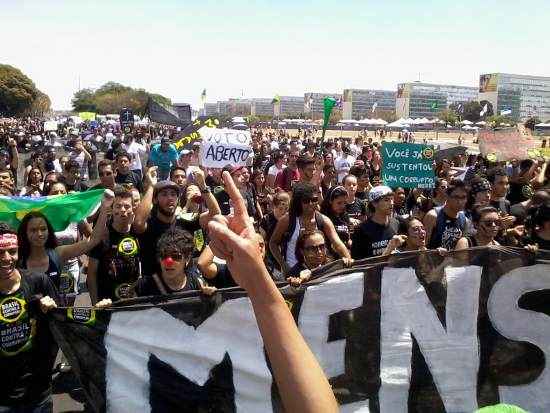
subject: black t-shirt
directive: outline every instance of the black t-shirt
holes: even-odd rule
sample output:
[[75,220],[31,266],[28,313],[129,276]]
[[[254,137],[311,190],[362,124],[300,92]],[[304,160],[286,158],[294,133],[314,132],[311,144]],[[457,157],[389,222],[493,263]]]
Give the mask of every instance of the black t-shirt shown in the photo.
[[186,270],[187,281],[184,287],[179,290],[172,290],[164,281],[161,275],[157,272],[157,277],[150,276],[142,277],[137,281],[135,288],[135,292],[138,297],[147,296],[163,295],[156,282],[155,278],[160,282],[167,294],[186,292],[184,291],[200,290],[200,284],[198,280],[199,272],[197,268],[193,266],[187,269]]
[[331,214],[329,217],[335,228],[336,232],[340,239],[344,244],[347,248],[350,238],[349,219],[346,214],[336,216]]
[[18,290],[9,294],[0,294],[0,364],[1,368],[0,379],[0,406],[17,406],[42,403],[51,393],[51,379],[53,365],[57,351],[57,347],[51,335],[47,321],[39,308],[39,303],[35,300],[48,295],[58,303],[58,297],[57,292],[51,280],[44,274],[21,271],[21,284]]
[[365,201],[361,200],[356,197],[352,203],[348,204],[346,204],[346,211],[351,218],[359,219],[359,217],[368,215],[367,214],[367,209]]
[[132,231],[123,234],[117,231],[109,224],[109,238],[96,246],[89,254],[90,258],[95,258],[98,262],[97,277],[97,294],[98,300],[107,298],[115,301],[122,299],[131,298],[133,294],[132,286],[141,275],[141,265],[140,260],[141,250],[137,235]]
[[132,184],[141,194],[143,191],[143,187],[142,182],[139,176],[136,172],[132,171],[129,171],[129,173],[124,175],[119,172],[117,174],[115,178],[115,182],[118,184]]
[[73,184],[66,183],[66,186],[67,192],[75,191],[76,192],[83,192],[88,190],[89,189],[88,185],[81,180],[78,180]]
[[160,267],[156,261],[157,243],[161,236],[172,227],[176,227],[190,232],[193,236],[195,243],[195,251],[200,252],[204,247],[204,236],[199,223],[199,218],[197,214],[181,214],[171,223],[166,223],[159,220],[155,209],[152,210],[151,215],[147,221],[147,228],[145,232],[140,235],[139,240],[143,251],[148,251],[141,256],[142,268],[142,274],[151,274],[160,272]]
[[353,235],[351,252],[352,258],[357,259],[367,258],[381,255],[387,246],[392,237],[398,233],[399,224],[397,219],[391,217],[387,226],[379,224],[370,219],[363,223],[355,230]]
[[468,235],[469,221],[463,211],[460,211],[457,218],[449,217],[445,212],[444,208],[436,208],[437,216],[435,225],[432,232],[429,245],[429,249],[434,249],[440,247],[442,247],[448,250],[454,250],[456,244],[461,237]]
[[522,203],[518,203],[516,204],[511,206],[510,210],[510,214],[516,218],[514,225],[523,225],[527,217],[527,212],[528,208],[526,208]]
[[230,198],[227,192],[225,191],[223,186],[215,186],[212,192],[215,198],[219,205],[221,212],[222,215],[229,215],[230,213],[231,206],[230,205]]
[[511,182],[509,192],[507,198],[512,205],[517,203],[522,202],[532,197],[534,192],[532,186],[528,184]]
[[230,271],[226,264],[221,264],[216,263],[217,273],[214,279],[209,279],[209,283],[219,289],[224,288],[236,287],[238,285],[234,280]]
[[535,231],[534,230],[532,234],[530,237],[526,237],[523,241],[523,245],[527,245],[531,244],[532,245],[537,244],[539,249],[546,250],[550,250],[550,240],[546,240],[537,235]]
[[300,273],[307,268],[304,263],[301,263],[299,262],[293,266],[287,273],[286,276],[289,277],[299,277]]
[[357,191],[355,195],[356,199],[358,199],[365,202],[366,205],[368,193],[367,191]]
[[506,214],[510,214],[511,206],[511,204],[509,200],[505,199],[500,199],[502,200],[495,201],[491,200],[490,202],[490,206],[491,206],[497,209],[497,210]]

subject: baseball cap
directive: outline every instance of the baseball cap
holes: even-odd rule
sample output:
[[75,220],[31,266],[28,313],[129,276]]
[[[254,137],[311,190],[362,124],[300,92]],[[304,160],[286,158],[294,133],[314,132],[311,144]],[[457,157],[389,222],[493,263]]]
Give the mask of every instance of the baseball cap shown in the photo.
[[191,153],[192,153],[192,151],[188,149],[184,149],[180,152],[180,156],[187,155]]
[[381,185],[383,186],[377,186],[371,189],[368,196],[369,200],[369,202],[373,202],[377,201],[385,196],[393,194],[393,190],[390,187]]
[[154,192],[153,196],[156,197],[160,191],[164,190],[165,189],[174,189],[178,194],[179,196],[180,189],[176,183],[172,181],[168,180],[158,181],[157,183],[154,187]]

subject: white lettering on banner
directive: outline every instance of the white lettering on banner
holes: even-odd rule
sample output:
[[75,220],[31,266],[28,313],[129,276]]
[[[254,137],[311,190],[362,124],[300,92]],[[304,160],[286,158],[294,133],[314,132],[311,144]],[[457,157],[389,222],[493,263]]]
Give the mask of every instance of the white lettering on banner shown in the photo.
[[516,269],[502,276],[493,286],[488,301],[488,312],[494,327],[502,335],[512,340],[529,342],[540,348],[544,353],[546,365],[539,377],[530,384],[511,386],[499,386],[500,402],[515,404],[530,412],[548,412],[550,408],[548,393],[550,386],[550,370],[547,365],[550,358],[550,322],[547,315],[533,311],[518,308],[518,301],[523,294],[532,291],[550,289],[550,274],[547,270],[548,265],[535,265]]
[[221,168],[228,165],[235,166],[244,166],[252,153],[250,132],[238,130],[209,128],[204,127],[199,130],[202,138],[201,149],[201,166]]
[[[302,334],[319,361],[327,377],[335,377],[345,372],[345,362],[344,358],[345,348],[345,340],[339,340],[328,343],[329,326],[329,316],[344,310],[349,310],[361,306],[363,301],[363,273],[359,273],[331,279],[321,284],[309,287],[304,296],[299,316],[299,327]],[[342,297],[347,297],[343,301]]]
[[381,299],[381,357],[380,374],[382,383],[379,394],[380,412],[407,412],[411,371],[412,345],[412,334],[416,339],[429,368],[446,410],[450,412],[465,411],[474,411],[477,407],[477,376],[479,365],[479,356],[477,332],[478,302],[481,274],[481,267],[469,266],[459,268],[447,267],[444,272],[447,281],[446,330],[442,325],[438,318],[435,310],[412,268],[384,268],[382,276]]
[[227,351],[233,365],[240,368],[233,368],[233,380],[236,391],[235,400],[238,411],[249,412],[272,411],[271,394],[272,378],[266,364],[262,341],[250,301],[245,297],[224,302],[213,315],[206,320],[196,329],[175,318],[160,308],[156,308],[140,311],[113,312],[104,343],[107,350],[106,387],[107,412],[150,412],[148,360],[151,354],[168,363],[181,374],[200,385],[204,385],[212,368],[221,362]]

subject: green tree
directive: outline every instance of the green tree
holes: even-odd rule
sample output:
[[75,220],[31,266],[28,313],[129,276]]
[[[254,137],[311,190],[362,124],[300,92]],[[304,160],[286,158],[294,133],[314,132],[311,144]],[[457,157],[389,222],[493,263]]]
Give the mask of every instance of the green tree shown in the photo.
[[[20,116],[32,113],[39,116],[50,109],[50,102],[48,96],[38,90],[32,80],[25,75],[18,69],[9,65],[0,64],[0,113],[9,116]],[[34,102],[38,99],[38,102]]]
[[531,117],[525,121],[524,126],[528,129],[532,130],[532,132],[535,128],[535,125],[542,122],[541,121],[538,117],[534,116],[536,117]]
[[438,113],[437,116],[440,120],[444,121],[446,124],[453,125],[453,126],[457,123],[458,119],[458,117],[454,110],[450,109],[445,109]]
[[150,93],[143,89],[136,89],[114,82],[108,82],[96,90],[88,89],[81,90],[75,93],[72,100],[73,109],[78,112],[83,111],[90,111],[102,114],[117,113],[123,108],[129,108],[139,115],[143,115],[146,113],[148,100],[151,97],[160,103],[167,105],[173,104],[170,99],[158,94]]
[[480,113],[482,109],[482,107],[479,102],[475,101],[468,101],[463,104],[463,118],[472,122],[476,122],[480,120]]

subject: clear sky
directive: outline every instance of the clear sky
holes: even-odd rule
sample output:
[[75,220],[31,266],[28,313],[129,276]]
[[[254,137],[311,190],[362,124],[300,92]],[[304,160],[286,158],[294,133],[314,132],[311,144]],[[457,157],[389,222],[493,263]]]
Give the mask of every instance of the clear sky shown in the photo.
[[98,87],[109,80],[163,94],[176,102],[187,102],[198,105],[203,88],[207,89],[207,101],[212,102],[238,96],[253,97],[272,97],[276,94],[301,96],[305,91],[340,92],[345,88],[379,88],[395,90],[397,83],[415,80],[477,86],[479,73],[504,72],[550,76],[550,55],[549,34],[550,8],[547,0],[486,0],[482,1],[412,0],[313,1],[297,0],[216,0],[110,0],[0,0],[0,62],[16,66],[33,79],[39,88],[50,96],[54,109],[69,109],[71,96],[79,87]]

